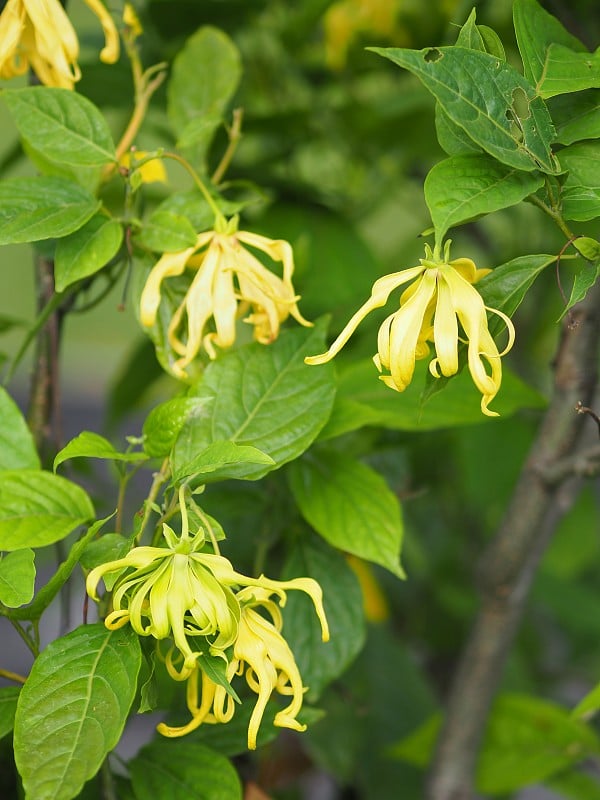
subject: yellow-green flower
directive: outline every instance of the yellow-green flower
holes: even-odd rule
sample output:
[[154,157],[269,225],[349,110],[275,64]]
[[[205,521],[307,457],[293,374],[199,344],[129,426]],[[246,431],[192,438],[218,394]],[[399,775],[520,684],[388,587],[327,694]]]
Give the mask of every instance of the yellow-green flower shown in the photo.
[[[292,652],[281,632],[283,622],[280,607],[285,604],[286,590],[297,589],[304,591],[311,597],[321,624],[323,642],[329,639],[329,631],[322,603],[322,592],[318,583],[311,578],[300,578],[285,582],[271,581],[261,576],[254,584],[238,591],[235,598],[240,602],[241,614],[237,636],[233,646],[233,657],[227,667],[227,680],[231,681],[236,674],[245,676],[248,685],[258,696],[249,724],[248,733],[248,749],[256,749],[257,735],[267,704],[273,692],[292,697],[287,707],[276,714],[274,725],[300,731],[307,727],[298,722],[297,717],[301,709],[305,688]],[[188,674],[187,705],[193,718],[187,725],[177,728],[161,723],[156,729],[165,736],[174,737],[185,735],[205,723],[228,722],[234,714],[234,701],[224,688],[202,673],[201,703],[198,703],[198,683],[201,671],[198,667]],[[279,597],[279,605],[270,598],[274,593]],[[259,613],[257,608],[262,608],[269,618]]]
[[139,635],[152,636],[159,641],[171,636],[184,659],[184,668],[193,667],[199,652],[188,637],[209,637],[211,652],[220,653],[232,644],[237,636],[240,613],[239,604],[230,586],[237,576],[228,560],[218,554],[199,552],[204,543],[204,535],[201,528],[193,538],[179,537],[165,524],[163,530],[167,547],[136,546],[124,557],[97,567],[89,573],[86,583],[87,592],[93,599],[97,599],[97,586],[101,578],[112,573],[119,574],[113,588],[112,603],[113,609],[106,618],[105,624],[108,629],[116,629],[128,623]]
[[[413,281],[400,297],[400,308],[386,318],[378,332],[378,352],[373,359],[380,372],[390,371],[380,377],[388,386],[400,392],[405,390],[412,380],[416,360],[426,358],[430,352],[430,343],[434,344],[435,356],[428,366],[434,377],[454,375],[458,370],[458,343],[462,340],[459,325],[468,343],[467,357],[472,379],[482,395],[481,410],[487,416],[498,416],[487,407],[500,389],[502,375],[501,358],[514,344],[514,326],[508,317],[500,311],[485,306],[482,297],[473,285],[490,270],[477,269],[473,261],[467,258],[449,261],[449,243],[447,241],[443,258],[435,257],[426,245],[426,256],[418,266],[385,276],[374,283],[370,298],[353,316],[326,353],[304,359],[309,364],[326,363],[338,353],[364,318],[373,310],[383,306],[396,288]],[[507,326],[509,338],[505,351],[500,353],[488,328],[487,311],[499,315]]]
[[[213,360],[217,354],[215,347],[228,348],[234,344],[236,333],[236,319],[249,309],[251,313],[243,320],[254,326],[254,338],[261,343],[268,344],[277,338],[281,323],[290,315],[302,325],[311,325],[300,315],[292,282],[294,265],[291,245],[285,240],[272,240],[258,234],[237,230],[238,217],[227,221],[221,217],[216,220],[215,229],[198,235],[195,245],[182,251],[164,254],[150,272],[141,296],[140,316],[143,326],[150,327],[155,323],[161,298],[161,285],[166,278],[183,274],[186,269],[194,275],[184,299],[172,317],[168,329],[168,342],[179,358],[172,365],[173,372],[180,377],[186,377],[185,370],[203,347]],[[281,278],[266,268],[244,244],[257,249],[276,262],[281,262],[283,270]],[[215,330],[208,328],[212,318]]]
[[[0,78],[10,78],[23,74],[31,67],[41,82],[47,86],[71,89],[81,76],[78,64],[79,44],[76,33],[59,0],[8,0],[0,15]],[[119,56],[119,38],[115,24],[101,0],[84,0],[100,21],[105,35],[105,45],[100,54],[100,59],[106,63],[115,63]]]

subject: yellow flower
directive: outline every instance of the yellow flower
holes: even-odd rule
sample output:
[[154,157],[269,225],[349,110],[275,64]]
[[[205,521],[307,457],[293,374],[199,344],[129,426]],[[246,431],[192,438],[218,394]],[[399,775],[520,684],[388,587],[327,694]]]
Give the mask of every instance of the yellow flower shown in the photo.
[[329,67],[333,69],[340,69],[344,67],[347,59],[347,53],[354,40],[362,33],[386,38],[396,44],[406,44],[406,34],[396,22],[400,7],[400,0],[340,0],[329,6],[324,17],[326,60]]
[[[400,308],[385,319],[378,332],[378,352],[373,359],[379,371],[389,371],[389,375],[380,375],[386,385],[400,392],[405,390],[412,380],[416,360],[426,358],[430,352],[430,341],[434,346],[436,355],[428,366],[434,377],[454,375],[458,370],[459,323],[468,342],[468,365],[473,381],[482,394],[481,409],[487,416],[498,416],[487,407],[500,389],[502,375],[501,358],[514,344],[514,325],[507,316],[498,310],[486,307],[479,293],[473,285],[490,270],[478,270],[472,260],[465,258],[449,261],[449,243],[447,241],[443,259],[436,257],[426,245],[426,256],[418,266],[385,276],[374,283],[370,299],[357,311],[325,354],[306,358],[308,364],[326,363],[338,353],[364,318],[373,310],[385,305],[391,292],[400,286],[413,281],[400,297]],[[508,330],[509,339],[505,350],[500,353],[489,331],[486,311],[496,314],[504,320]]]
[[131,4],[126,2],[123,9],[123,22],[127,28],[132,39],[136,39],[144,32],[138,16],[134,8]]
[[[323,642],[329,639],[329,631],[322,603],[322,592],[317,582],[308,578],[300,578],[285,582],[271,581],[261,576],[254,585],[241,589],[236,596],[241,608],[238,634],[233,647],[233,657],[227,668],[227,680],[231,681],[234,676],[244,674],[249,687],[257,694],[258,698],[250,719],[248,731],[248,749],[256,749],[258,732],[266,706],[273,692],[292,698],[288,707],[276,713],[274,722],[276,726],[302,731],[307,727],[298,722],[297,716],[301,709],[305,688],[292,652],[282,635],[282,616],[279,606],[271,598],[272,593],[278,595],[280,605],[285,605],[285,589],[299,589],[305,591],[312,599],[321,624]],[[198,667],[188,673],[187,703],[192,719],[187,725],[177,728],[161,723],[156,729],[165,736],[176,737],[189,733],[203,723],[228,722],[234,714],[234,701],[224,688],[202,673],[201,703],[198,703],[198,682],[201,671]],[[261,607],[268,614],[267,618],[254,609]]]
[[[273,240],[250,232],[237,230],[237,216],[228,221],[221,217],[215,221],[215,229],[198,235],[195,245],[183,251],[164,254],[151,270],[141,296],[140,317],[143,325],[148,328],[155,324],[161,297],[161,284],[166,278],[183,274],[186,269],[195,273],[184,299],[172,317],[168,330],[168,340],[173,350],[179,357],[171,366],[177,377],[186,377],[185,370],[203,347],[213,360],[217,355],[215,347],[226,348],[234,344],[236,319],[250,308],[251,312],[244,321],[254,326],[254,339],[266,345],[277,338],[281,323],[290,315],[302,325],[311,325],[301,316],[291,279],[294,267],[292,248],[285,240]],[[261,251],[274,261],[283,263],[282,279],[266,268],[244,245],[248,245]],[[210,318],[214,321],[214,330],[207,330]]]
[[[0,78],[9,78],[23,74],[31,67],[41,82],[48,86],[73,89],[74,83],[79,80],[81,73],[78,65],[79,45],[76,33],[59,0],[8,0],[0,15]],[[84,0],[100,20],[105,35],[105,45],[100,54],[100,59],[106,63],[115,63],[119,56],[119,38],[114,22],[101,0]]]
[[112,604],[114,609],[106,616],[105,625],[112,630],[129,623],[138,634],[161,640],[171,636],[184,659],[184,668],[192,668],[200,651],[196,650],[188,637],[209,637],[209,649],[218,654],[231,645],[237,635],[240,612],[239,605],[231,588],[221,577],[235,574],[228,560],[217,554],[197,552],[204,544],[204,534],[201,528],[191,540],[183,536],[179,539],[165,523],[162,530],[168,547],[135,547],[124,557],[97,567],[89,573],[86,583],[87,594],[97,600],[96,588],[101,578],[110,573],[119,574],[113,588]]
[[[143,161],[148,155],[147,151],[137,150],[132,150],[123,154],[119,160],[120,165],[128,169],[134,169],[141,174],[141,183],[161,182],[167,184],[167,173],[162,159],[158,157]],[[141,161],[145,162],[138,166]]]

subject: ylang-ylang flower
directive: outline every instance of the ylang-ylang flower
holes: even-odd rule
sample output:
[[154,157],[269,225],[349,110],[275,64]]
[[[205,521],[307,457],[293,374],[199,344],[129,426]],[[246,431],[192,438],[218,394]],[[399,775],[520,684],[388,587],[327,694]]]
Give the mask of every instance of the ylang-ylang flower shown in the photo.
[[179,499],[183,531],[179,537],[167,524],[162,525],[166,547],[135,546],[126,556],[94,568],[87,577],[86,590],[96,600],[99,580],[112,576],[112,608],[105,620],[106,628],[113,630],[128,624],[141,636],[152,636],[158,641],[169,639],[171,644],[165,658],[166,670],[175,681],[187,681],[187,704],[193,719],[183,727],[171,727],[162,723],[157,730],[169,737],[185,735],[203,723],[225,723],[232,718],[235,708],[231,694],[201,669],[200,655],[224,660],[227,681],[231,682],[235,675],[244,675],[249,686],[258,696],[249,724],[248,746],[254,749],[258,730],[268,701],[274,691],[291,699],[288,705],[275,716],[275,725],[303,731],[297,719],[305,689],[292,652],[282,634],[282,617],[280,607],[285,605],[288,591],[303,591],[312,599],[321,627],[323,641],[329,638],[320,585],[313,578],[301,577],[285,581],[272,580],[263,575],[253,578],[236,572],[229,560],[219,554],[215,537],[211,536],[213,552],[205,549],[205,532],[202,527],[192,536],[189,532],[184,490],[180,488]]
[[[227,666],[227,678],[230,682],[236,675],[243,675],[250,689],[258,695],[248,726],[248,749],[256,749],[258,731],[268,702],[274,692],[291,698],[289,705],[275,714],[274,725],[303,732],[307,728],[296,719],[302,707],[305,688],[293,654],[281,632],[283,623],[280,605],[284,605],[287,591],[297,589],[305,591],[312,599],[321,624],[323,642],[329,639],[329,631],[322,603],[322,592],[316,581],[308,578],[300,578],[285,582],[276,582],[263,579],[264,584],[242,588],[236,595],[241,611],[238,634],[233,646],[233,657]],[[165,736],[174,737],[185,735],[205,723],[228,722],[233,716],[235,708],[233,699],[223,686],[216,683],[197,667],[188,673],[187,705],[193,719],[183,727],[171,727],[162,722],[156,729]],[[273,593],[279,597],[279,605],[272,598]],[[198,698],[198,685],[201,680],[201,696]]]
[[[23,74],[31,67],[43,85],[71,89],[81,76],[78,64],[79,44],[76,33],[62,5],[59,0],[9,0],[0,14],[0,78],[10,78]],[[105,45],[100,54],[100,59],[107,64],[118,61],[120,47],[118,33],[112,18],[101,0],[84,0],[99,19],[104,33]]]
[[[203,348],[213,360],[217,354],[216,348],[228,348],[234,344],[236,335],[236,320],[245,314],[244,322],[252,325],[255,340],[266,345],[276,339],[282,322],[290,315],[302,325],[311,325],[302,316],[297,305],[298,298],[291,283],[294,267],[292,246],[285,240],[274,240],[246,231],[238,231],[238,217],[227,220],[218,216],[213,230],[198,234],[195,245],[179,252],[165,253],[151,270],[141,295],[140,318],[146,328],[155,324],[161,299],[162,284],[165,280],[189,272],[193,276],[182,302],[173,314],[168,327],[168,341],[177,358],[172,365],[173,372],[180,377],[186,377],[186,369]],[[282,266],[281,278],[265,267],[247,246],[261,252]]]
[[[426,257],[420,260],[420,265],[385,276],[375,282],[370,298],[353,316],[325,354],[305,358],[307,364],[320,364],[329,361],[340,351],[361,322],[371,311],[385,305],[391,293],[400,286],[410,283],[400,296],[399,308],[385,319],[378,332],[378,351],[373,359],[386,385],[400,392],[404,391],[412,380],[416,360],[428,358],[433,344],[435,355],[428,365],[434,377],[455,375],[459,368],[458,347],[460,341],[466,340],[468,365],[473,381],[482,395],[481,410],[487,416],[498,416],[488,408],[500,388],[502,376],[501,357],[512,347],[514,340],[514,327],[510,319],[500,311],[486,306],[474,284],[491,270],[477,269],[472,259],[462,258],[450,261],[448,240],[442,259],[426,245]],[[508,331],[508,344],[501,354],[488,328],[487,311],[496,314],[504,320]]]

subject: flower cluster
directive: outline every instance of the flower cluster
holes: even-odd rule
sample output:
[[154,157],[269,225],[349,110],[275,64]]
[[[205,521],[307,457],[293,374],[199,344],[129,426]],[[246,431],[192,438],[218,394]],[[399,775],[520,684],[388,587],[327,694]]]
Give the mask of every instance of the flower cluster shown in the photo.
[[[420,260],[420,265],[379,278],[373,286],[370,298],[353,316],[325,354],[305,358],[307,364],[319,364],[327,362],[339,352],[364,318],[373,310],[384,306],[393,290],[410,282],[400,297],[399,308],[385,319],[378,333],[378,351],[373,360],[380,372],[390,372],[380,376],[385,385],[400,392],[404,391],[412,380],[416,360],[426,358],[430,353],[430,343],[434,344],[435,356],[428,366],[434,377],[455,375],[459,369],[458,344],[461,340],[459,324],[468,343],[467,357],[469,369],[475,385],[482,394],[481,409],[487,416],[498,416],[487,407],[500,389],[502,376],[501,357],[511,348],[514,341],[514,327],[510,319],[498,310],[486,307],[474,284],[491,270],[478,269],[468,257],[449,261],[449,243],[447,241],[443,258],[438,258],[426,245],[426,258]],[[509,340],[505,350],[500,354],[488,327],[487,311],[501,316],[507,326]]]
[[[187,268],[193,277],[183,300],[171,318],[168,328],[168,342],[179,358],[171,365],[176,376],[184,378],[186,369],[203,347],[212,360],[217,354],[215,347],[228,348],[235,342],[237,318],[250,310],[244,321],[254,326],[254,339],[266,345],[277,339],[281,323],[290,315],[302,325],[309,326],[297,307],[298,298],[291,283],[294,266],[291,244],[283,240],[274,240],[246,231],[238,231],[238,217],[227,220],[218,216],[213,230],[200,233],[194,246],[178,252],[165,253],[151,270],[141,295],[140,318],[146,328],[155,324],[161,299],[161,287],[165,279],[183,274]],[[244,245],[257,249],[276,262],[281,262],[284,271],[281,278],[266,268]],[[208,328],[211,318],[214,323],[214,330]]]
[[[25,73],[31,67],[43,85],[72,89],[81,76],[78,64],[79,42],[75,31],[59,0],[8,0],[0,15],[0,78],[11,78]],[[120,50],[118,33],[115,24],[101,0],[84,0],[99,19],[105,36],[105,45],[100,54],[100,59],[106,63],[114,63],[118,60]]]
[[[292,652],[281,633],[282,621],[280,606],[284,606],[288,590],[302,590],[311,597],[321,624],[323,642],[329,635],[319,583],[309,577],[276,582],[265,577],[251,578],[235,571],[230,561],[218,553],[205,550],[205,533],[201,527],[195,535],[189,535],[184,496],[180,493],[182,533],[179,538],[166,523],[163,530],[166,547],[136,546],[123,558],[106,563],[92,570],[87,577],[86,590],[97,601],[97,585],[104,576],[115,575],[112,598],[112,609],[105,619],[106,628],[113,630],[129,623],[140,636],[151,636],[158,640],[171,639],[173,643],[166,657],[167,671],[176,680],[187,680],[187,704],[193,719],[186,726],[175,728],[162,723],[157,730],[169,737],[184,735],[203,723],[228,722],[234,714],[233,699],[224,686],[215,683],[200,667],[200,655],[222,658],[225,662],[227,682],[244,673],[249,688],[259,696],[249,724],[248,747],[255,749],[258,730],[268,701],[274,691],[292,698],[290,705],[275,716],[275,725],[303,731],[297,719],[305,689]],[[198,682],[202,682],[200,704],[198,700]]]

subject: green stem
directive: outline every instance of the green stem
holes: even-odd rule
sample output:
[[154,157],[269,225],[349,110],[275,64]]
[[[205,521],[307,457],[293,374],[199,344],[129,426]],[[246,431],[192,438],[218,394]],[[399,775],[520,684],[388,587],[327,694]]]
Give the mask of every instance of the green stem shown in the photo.
[[569,240],[573,240],[575,236],[570,230],[563,219],[561,214],[556,210],[547,205],[539,198],[535,195],[530,195],[528,199],[550,217]]
[[171,159],[181,164],[191,176],[195,184],[202,194],[216,217],[221,217],[222,215],[219,209],[210,193],[202,180],[187,160],[175,153],[165,151],[162,155],[163,158]]
[[215,170],[211,178],[214,185],[218,186],[222,180],[226,172],[229,167],[241,138],[241,130],[243,115],[243,109],[238,108],[233,111],[233,121],[231,127],[228,131],[228,136],[229,140],[228,145],[219,164]]
[[[26,645],[35,658],[39,655],[39,649],[34,641],[20,623],[15,619],[11,617],[10,621],[16,631],[22,639]],[[0,608],[0,613],[3,613],[1,606]]]
[[0,677],[18,683],[25,684],[27,679],[23,676],[19,674],[12,671],[0,668]]
[[151,487],[147,497],[144,503],[144,512],[141,524],[138,532],[135,538],[135,544],[138,545],[142,537],[152,511],[152,506],[155,502],[161,487],[168,479],[170,473],[169,458],[164,459],[159,472],[155,473]]

